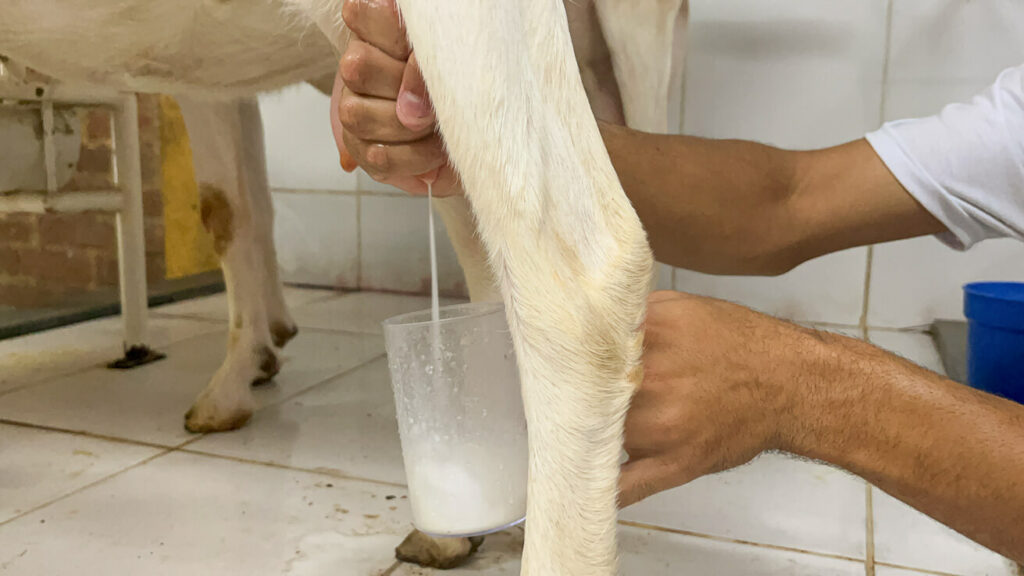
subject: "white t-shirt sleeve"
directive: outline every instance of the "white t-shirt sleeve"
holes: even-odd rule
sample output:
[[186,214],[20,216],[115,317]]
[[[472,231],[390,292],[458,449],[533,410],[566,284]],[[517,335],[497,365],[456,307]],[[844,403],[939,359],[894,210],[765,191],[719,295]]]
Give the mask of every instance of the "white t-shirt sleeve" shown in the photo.
[[992,86],[965,104],[949,104],[937,115],[925,118],[893,121],[866,135],[867,140],[897,179],[916,200],[947,227],[949,231],[938,235],[939,239],[958,249],[965,249],[986,238],[1011,237],[1024,240],[1024,65],[1002,71]]

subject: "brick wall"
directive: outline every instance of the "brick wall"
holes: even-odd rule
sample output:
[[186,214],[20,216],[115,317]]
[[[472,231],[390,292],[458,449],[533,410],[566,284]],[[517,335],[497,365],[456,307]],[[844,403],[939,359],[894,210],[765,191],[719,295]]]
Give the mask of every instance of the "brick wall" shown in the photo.
[[[19,307],[41,307],[54,305],[70,296],[118,286],[115,215],[108,213],[87,212],[70,214],[0,214],[0,304]],[[141,152],[145,222],[147,274],[151,283],[165,278],[163,203],[161,196],[161,164],[158,97],[139,96]],[[113,165],[110,115],[104,110],[90,109],[81,112],[83,141],[75,173],[61,191],[108,189],[112,186]]]

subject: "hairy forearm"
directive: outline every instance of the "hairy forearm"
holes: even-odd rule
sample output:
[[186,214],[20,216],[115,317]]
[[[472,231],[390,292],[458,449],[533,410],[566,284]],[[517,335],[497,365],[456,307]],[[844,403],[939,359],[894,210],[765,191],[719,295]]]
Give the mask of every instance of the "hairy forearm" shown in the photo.
[[751,142],[649,134],[609,125],[601,125],[602,134],[621,183],[645,227],[656,259],[675,266],[716,274],[778,274],[796,265],[786,254],[787,247],[793,245],[792,227],[787,223],[786,203],[793,178],[793,153]]
[[812,371],[821,377],[806,382],[788,405],[788,413],[779,420],[787,423],[780,443],[787,451],[826,461],[856,473],[888,493],[980,543],[1019,562],[1024,562],[1024,406],[955,383],[860,341],[829,335]]
[[827,149],[808,151],[788,151],[749,141],[705,139],[687,136],[650,134],[610,125],[601,125],[602,134],[619,179],[645,227],[656,259],[671,265],[714,274],[780,274],[811,258],[846,248],[938,232],[943,227],[907,193],[863,139]]

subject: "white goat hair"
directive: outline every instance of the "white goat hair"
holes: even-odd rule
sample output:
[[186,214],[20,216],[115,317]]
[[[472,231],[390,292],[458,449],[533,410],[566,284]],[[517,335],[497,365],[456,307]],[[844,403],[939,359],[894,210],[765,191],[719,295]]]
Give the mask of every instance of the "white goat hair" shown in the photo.
[[[530,484],[523,574],[609,575],[617,572],[615,529],[618,467],[625,411],[640,376],[641,328],[653,265],[642,226],[618,183],[586,97],[589,90],[596,114],[626,119],[632,127],[664,133],[677,120],[686,0],[569,0],[564,7],[559,0],[398,0],[399,6],[433,99],[440,130],[468,196],[439,202],[474,300],[503,298],[517,349],[530,437]],[[332,73],[345,40],[340,0],[12,0],[0,8],[0,53],[58,79],[178,95],[193,143],[197,178],[202,185],[204,222],[215,238],[228,286],[231,324],[228,357],[186,417],[189,430],[227,430],[245,423],[255,408],[249,384],[278,370],[277,352],[296,330],[283,301],[272,237],[272,215],[258,111],[252,93]],[[610,54],[618,86],[600,64]]]

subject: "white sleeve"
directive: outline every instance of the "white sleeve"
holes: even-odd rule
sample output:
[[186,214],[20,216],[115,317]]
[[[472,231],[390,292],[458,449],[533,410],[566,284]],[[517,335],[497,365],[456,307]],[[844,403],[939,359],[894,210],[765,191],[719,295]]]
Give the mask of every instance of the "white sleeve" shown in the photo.
[[966,104],[950,104],[933,117],[888,122],[879,129],[866,135],[867,140],[897,179],[916,200],[947,227],[949,231],[938,235],[939,239],[958,249],[965,249],[986,238],[1011,237],[1024,240],[1024,65],[1002,71],[992,86]]

